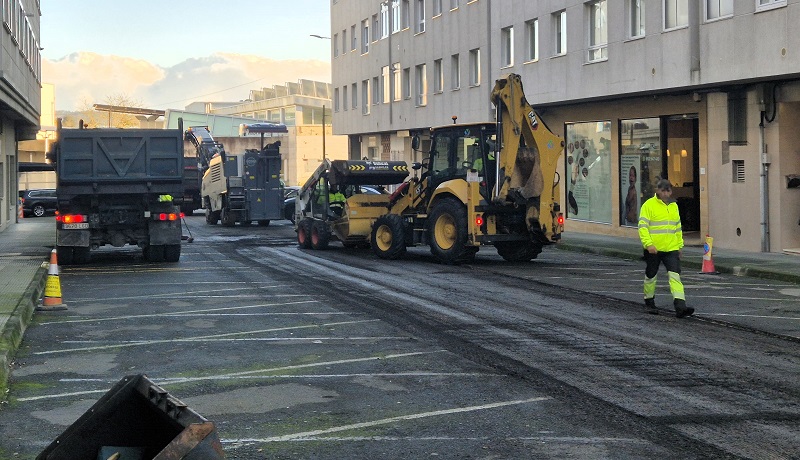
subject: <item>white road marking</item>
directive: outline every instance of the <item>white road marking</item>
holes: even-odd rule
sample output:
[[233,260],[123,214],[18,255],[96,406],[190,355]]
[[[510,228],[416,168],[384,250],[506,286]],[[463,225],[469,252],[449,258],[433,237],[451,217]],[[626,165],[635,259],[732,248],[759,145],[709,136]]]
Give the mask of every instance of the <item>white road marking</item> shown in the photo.
[[[299,379],[343,379],[365,377],[386,377],[390,378],[411,377],[496,377],[504,378],[508,376],[502,374],[473,372],[469,373],[449,372],[419,372],[377,373],[360,373],[338,374],[299,374],[277,375],[252,375],[233,377],[228,380]],[[115,384],[117,380],[99,379],[59,379],[59,382],[70,383],[98,383]],[[178,381],[183,381],[183,378],[173,377],[171,377],[157,379],[160,385],[164,385]]]
[[[354,436],[350,437],[342,436],[326,436],[324,437],[315,437],[292,439],[291,442],[354,442],[377,441],[406,441],[419,442],[442,441],[491,441],[498,440],[498,438],[482,437],[425,436],[419,437],[377,436]],[[570,444],[582,444],[591,445],[612,443],[617,444],[628,444],[647,445],[651,443],[645,439],[625,438],[591,437],[547,436],[531,437],[533,436],[519,437],[514,436],[501,438],[502,441],[528,441]],[[238,442],[236,440],[229,440],[224,438],[220,441],[225,444]],[[240,445],[231,445],[232,448],[242,447],[246,444]]]
[[98,318],[87,318],[71,320],[44,322],[39,325],[89,322],[112,321],[131,319],[137,319],[151,317],[159,317],[177,315],[198,314],[212,312],[216,312],[245,309],[249,309],[267,307],[283,306],[313,303],[320,302],[316,300],[303,300],[305,301],[273,303],[242,306],[213,308],[208,309],[188,310],[179,312],[168,312],[152,314],[132,315]]
[[138,346],[148,346],[157,344],[205,341],[211,339],[217,339],[225,337],[233,337],[239,335],[255,334],[315,328],[345,325],[361,324],[381,321],[377,319],[365,320],[295,326],[288,327],[236,332],[221,334],[190,337],[182,338],[151,340],[110,344],[105,345],[44,351],[33,353],[36,355],[46,355],[77,352],[131,347]]
[[[210,297],[248,297],[263,296],[263,294],[250,294],[224,295],[213,295],[221,292],[230,291],[241,292],[243,288],[234,288],[230,289],[219,289],[195,291],[188,293],[180,293],[172,292],[160,294],[148,294],[145,298],[155,298],[168,297],[176,299],[182,299],[199,297],[203,298]],[[118,296],[101,298],[93,298],[79,297],[71,299],[75,301],[88,302],[113,301],[127,299],[142,299],[143,295],[139,295],[122,297]],[[305,296],[309,294],[269,294],[275,297],[290,297]],[[263,289],[260,287],[255,287],[252,289]]]
[[756,315],[741,314],[721,313],[705,313],[704,311],[703,316],[718,316],[739,317],[756,318],[782,320],[793,320],[800,321],[800,317],[780,316]]
[[399,422],[455,414],[487,410],[503,407],[550,400],[553,398],[547,397],[538,397],[520,400],[505,401],[494,403],[433,411],[394,417],[366,422],[357,423],[324,429],[302,432],[274,437],[262,438],[224,439],[222,442],[243,445],[255,443],[263,443],[293,441],[300,439],[305,439],[332,433],[367,428]]
[[[161,386],[167,386],[171,384],[191,383],[203,381],[216,380],[227,380],[240,378],[244,376],[255,375],[262,373],[276,372],[290,370],[328,366],[372,361],[393,359],[432,354],[439,353],[445,353],[447,350],[434,350],[436,351],[414,352],[402,353],[398,354],[380,355],[358,358],[354,358],[297,365],[292,365],[222,374],[198,377],[176,378],[172,379],[168,382],[162,383],[162,380],[155,378],[150,378],[156,383]],[[107,388],[102,390],[89,390],[37,396],[18,398],[17,401],[23,402],[77,396],[108,392]]]
[[[207,342],[242,342],[246,341],[267,342],[299,342],[318,341],[322,343],[325,341],[346,341],[351,340],[356,341],[379,340],[409,340],[412,338],[408,336],[358,336],[354,337],[349,336],[345,337],[276,337],[260,338],[256,337],[242,338],[205,338],[200,341]],[[103,343],[103,341],[93,340],[70,341],[68,340],[61,342],[65,344],[84,344]],[[140,341],[125,341],[115,343],[132,344],[137,345],[143,343]]]

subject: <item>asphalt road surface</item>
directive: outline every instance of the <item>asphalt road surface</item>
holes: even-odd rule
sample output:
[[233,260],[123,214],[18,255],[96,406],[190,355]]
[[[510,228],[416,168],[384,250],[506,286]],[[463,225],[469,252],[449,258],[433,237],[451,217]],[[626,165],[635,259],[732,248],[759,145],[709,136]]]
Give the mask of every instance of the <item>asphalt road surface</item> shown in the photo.
[[[135,249],[98,250],[88,265],[62,267],[60,279],[67,312],[37,313],[13,365],[8,402],[0,408],[0,458],[33,458],[124,376],[143,373],[215,424],[227,458],[257,459],[492,458],[514,459],[613,458],[725,458],[784,459],[800,457],[800,347],[795,339],[702,316],[679,320],[667,313],[666,286],[659,287],[662,316],[645,315],[640,305],[641,263],[548,249],[531,263],[507,264],[492,249],[480,250],[474,263],[457,266],[438,265],[425,248],[413,248],[402,261],[380,261],[367,249],[346,250],[337,242],[327,251],[299,250],[287,220],[265,227],[208,227],[201,216],[187,218],[194,241],[185,243],[179,264],[147,264]],[[759,302],[796,301],[796,287],[734,277],[694,280],[687,274],[687,295],[701,302],[705,292],[738,292],[724,297],[734,308]]]

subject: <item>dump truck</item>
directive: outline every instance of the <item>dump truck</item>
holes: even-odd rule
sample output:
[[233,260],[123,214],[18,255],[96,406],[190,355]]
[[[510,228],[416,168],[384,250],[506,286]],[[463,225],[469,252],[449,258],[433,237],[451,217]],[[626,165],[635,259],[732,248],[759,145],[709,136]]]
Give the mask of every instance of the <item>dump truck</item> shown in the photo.
[[[281,162],[280,150],[281,141],[277,141],[264,145],[262,136],[262,149],[247,149],[242,153],[234,154],[226,152],[223,145],[215,141],[207,127],[190,127],[185,133],[185,138],[196,146],[198,163],[202,177],[201,189],[202,205],[205,210],[206,222],[212,226],[220,222],[226,226],[239,225],[250,225],[253,221],[265,227],[273,220],[283,218],[283,190],[280,176]],[[251,125],[250,132],[273,133],[283,133],[288,131],[285,125],[266,123]]]
[[59,264],[87,263],[91,251],[107,244],[116,247],[131,245],[141,247],[146,260],[156,262],[178,262],[181,251],[181,217],[179,208],[173,204],[174,197],[180,197],[183,192],[183,152],[182,129],[123,129],[117,128],[85,129],[82,120],[77,129],[64,129],[59,118],[57,125],[57,140],[47,155],[56,168],[58,209],[56,220],[56,246]]
[[[388,197],[352,197],[346,198],[342,217],[314,212],[312,192],[320,197],[326,195],[325,185],[347,186],[351,181],[372,182],[369,166],[352,161],[347,163],[348,168],[364,169],[362,174],[336,181],[316,181],[322,189],[306,186],[301,190],[296,211],[298,244],[302,247],[325,248],[325,230],[349,229],[342,241],[352,241],[368,238],[374,254],[383,259],[395,259],[404,255],[408,246],[428,245],[436,260],[449,264],[472,260],[481,246],[494,246],[501,257],[509,261],[527,261],[537,257],[545,245],[557,243],[563,231],[564,218],[557,200],[559,178],[556,168],[565,144],[562,139],[549,130],[526,99],[519,75],[509,74],[497,80],[490,96],[496,110],[496,122],[445,125],[430,129],[430,149],[422,162],[412,165],[415,175],[407,179]],[[411,148],[419,150],[420,136],[415,134]]]

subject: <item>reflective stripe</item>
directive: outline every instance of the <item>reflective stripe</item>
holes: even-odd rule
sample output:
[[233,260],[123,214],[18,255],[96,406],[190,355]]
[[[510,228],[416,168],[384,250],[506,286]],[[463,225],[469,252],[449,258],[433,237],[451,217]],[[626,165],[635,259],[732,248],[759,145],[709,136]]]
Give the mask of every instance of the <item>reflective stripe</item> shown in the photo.
[[681,230],[679,229],[681,228],[672,228],[668,229],[651,229],[650,232],[652,234],[674,234]]

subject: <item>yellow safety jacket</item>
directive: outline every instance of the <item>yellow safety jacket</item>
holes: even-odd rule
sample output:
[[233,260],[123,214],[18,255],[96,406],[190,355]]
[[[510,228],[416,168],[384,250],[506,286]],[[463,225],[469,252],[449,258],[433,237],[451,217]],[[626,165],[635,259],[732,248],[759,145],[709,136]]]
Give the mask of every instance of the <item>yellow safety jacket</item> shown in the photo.
[[665,204],[657,195],[647,200],[642,206],[639,214],[638,230],[641,242],[644,248],[654,245],[659,252],[679,251],[684,245],[678,206],[674,201]]

